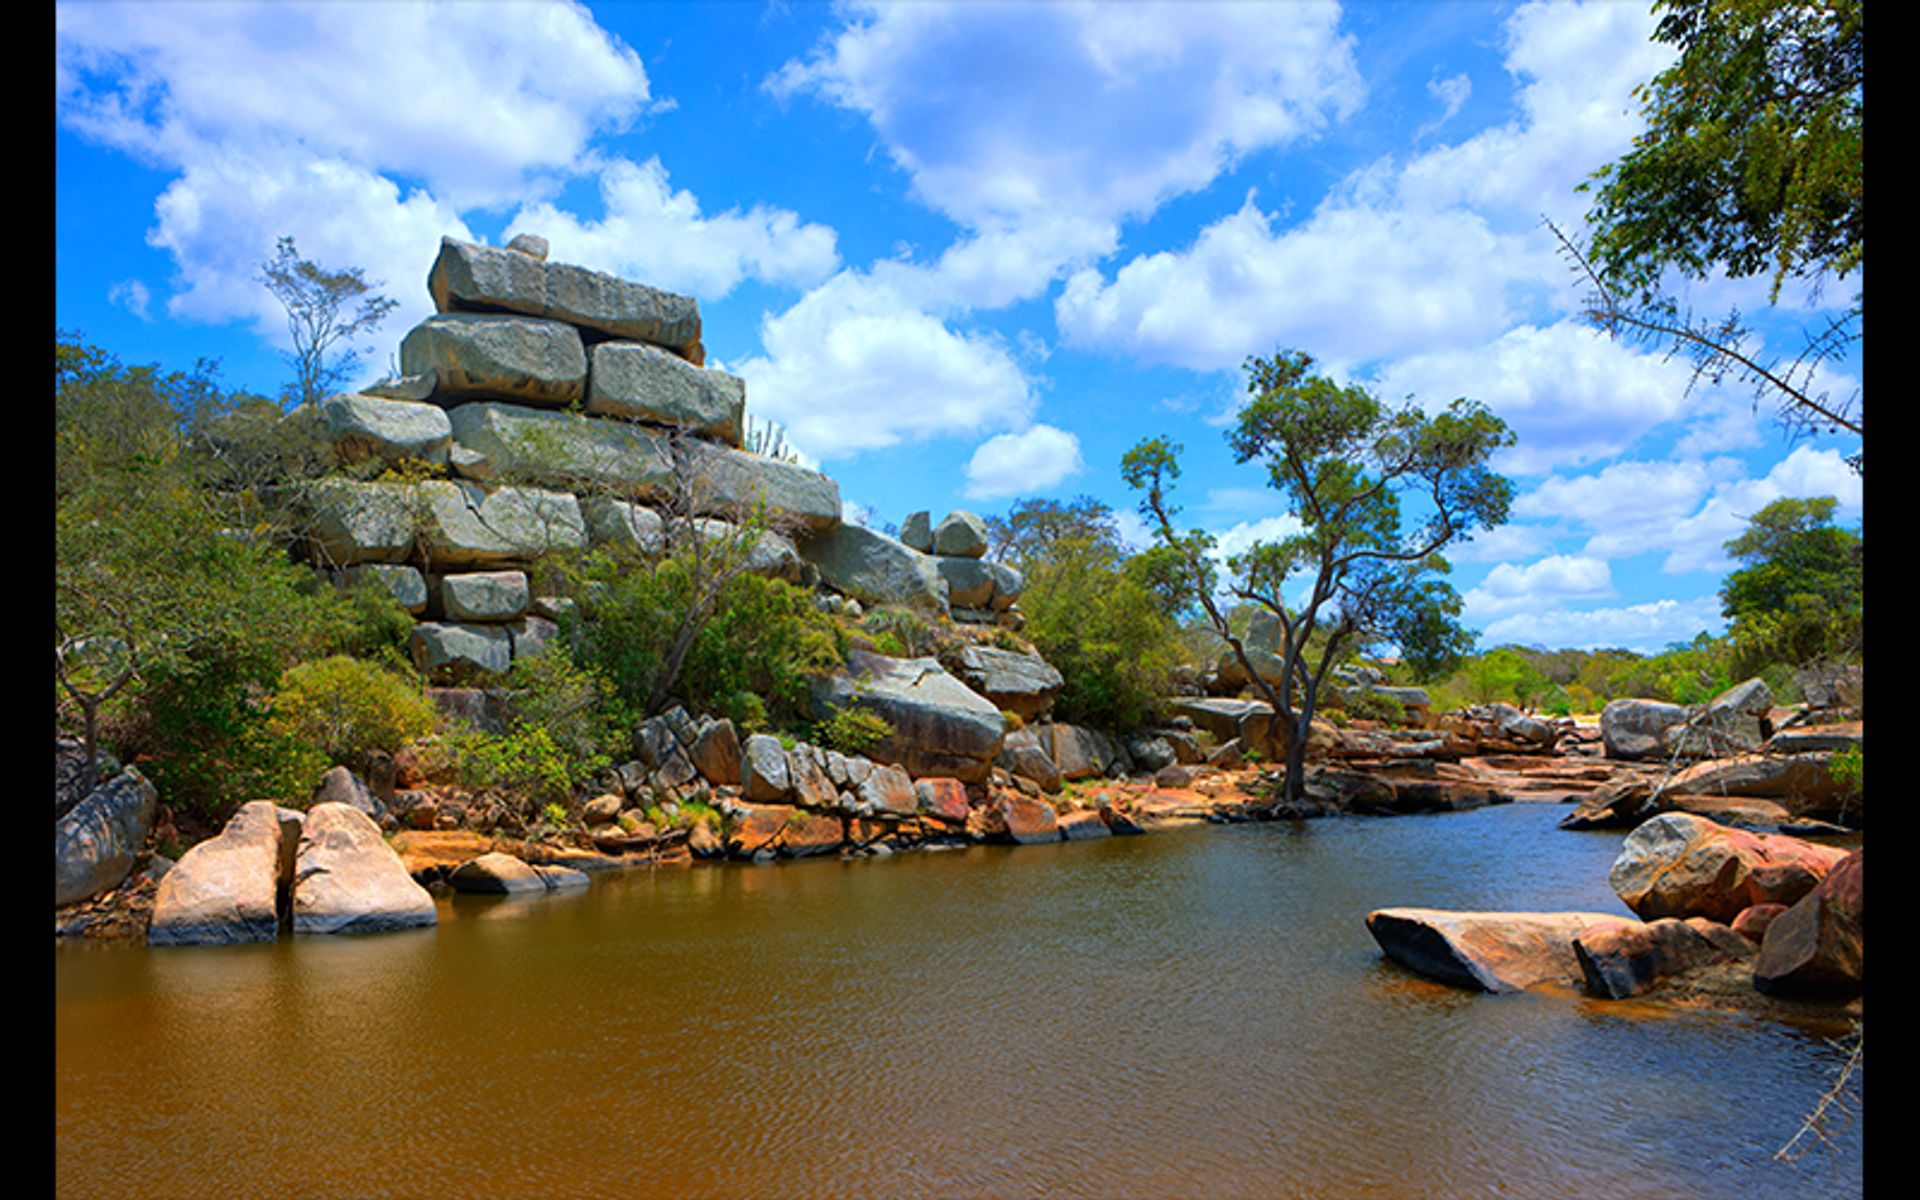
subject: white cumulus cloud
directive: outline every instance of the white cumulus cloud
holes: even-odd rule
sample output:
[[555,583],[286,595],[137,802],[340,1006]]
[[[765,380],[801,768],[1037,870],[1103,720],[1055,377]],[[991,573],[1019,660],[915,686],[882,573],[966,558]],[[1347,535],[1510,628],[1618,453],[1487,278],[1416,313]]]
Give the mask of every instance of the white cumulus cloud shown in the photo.
[[966,468],[965,494],[972,499],[988,499],[1043,492],[1084,469],[1078,436],[1047,424],[1036,424],[1023,432],[999,434],[978,446]]

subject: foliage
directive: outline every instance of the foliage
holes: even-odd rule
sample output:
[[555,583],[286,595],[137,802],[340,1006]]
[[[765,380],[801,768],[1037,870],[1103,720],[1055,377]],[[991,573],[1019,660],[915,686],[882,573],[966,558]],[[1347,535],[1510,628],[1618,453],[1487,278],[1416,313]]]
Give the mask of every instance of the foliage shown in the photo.
[[563,814],[576,778],[571,757],[544,726],[517,724],[501,735],[472,729],[456,733],[449,737],[463,781],[468,787],[498,789],[529,805],[559,805]]
[[1468,690],[1475,703],[1510,702],[1526,708],[1545,691],[1549,683],[1541,672],[1517,652],[1509,648],[1499,648],[1477,657],[1464,667]]
[[[1294,724],[1287,787],[1296,800],[1304,783],[1300,760],[1322,679],[1343,653],[1409,628],[1408,609],[1434,605],[1446,595],[1427,585],[1432,573],[1446,568],[1437,555],[1448,544],[1505,521],[1513,486],[1485,465],[1493,452],[1513,442],[1507,427],[1486,406],[1461,398],[1431,415],[1416,405],[1390,408],[1366,390],[1311,373],[1313,358],[1298,351],[1247,361],[1249,400],[1227,438],[1237,462],[1264,464],[1269,485],[1284,496],[1301,527],[1293,536],[1253,546],[1228,561],[1227,594],[1265,609],[1277,621],[1281,679],[1270,682],[1256,670],[1216,598],[1222,584],[1206,532],[1176,530],[1168,489],[1179,474],[1178,447],[1158,438],[1141,442],[1122,459],[1123,476],[1144,495],[1140,508],[1162,545],[1184,563],[1193,595],[1280,719]],[[1312,579],[1310,594],[1297,606],[1284,602],[1282,588],[1296,574]],[[1402,496],[1418,501],[1426,517],[1412,529],[1403,528]],[[1325,620],[1326,638],[1315,662],[1308,659],[1308,647]]]
[[1864,767],[1863,762],[1863,749],[1856,745],[1836,754],[1828,763],[1828,773],[1846,796],[1857,797],[1863,793]]
[[1114,548],[1101,540],[1068,540],[1055,544],[1048,559],[1029,562],[1021,605],[1027,616],[1026,634],[1041,655],[1061,672],[1065,682],[1055,701],[1060,719],[1107,728],[1131,729],[1145,721],[1155,700],[1167,692],[1170,673],[1185,658],[1177,627],[1162,610],[1158,598],[1126,573],[1123,560]]
[[291,235],[278,238],[274,258],[263,264],[258,278],[284,307],[293,350],[287,356],[296,378],[284,391],[288,399],[307,406],[318,402],[351,376],[360,356],[357,350],[337,349],[356,336],[374,329],[398,306],[398,302],[375,293],[379,284],[368,284],[361,269],[328,270],[300,257]]
[[1354,687],[1345,690],[1340,697],[1340,710],[1350,717],[1397,725],[1406,722],[1406,707],[1394,697],[1378,693],[1363,687]]
[[341,650],[366,630],[354,608],[252,526],[231,523],[244,512],[219,488],[209,460],[195,448],[193,433],[204,414],[230,408],[206,362],[187,374],[124,366],[103,351],[61,334],[55,345],[55,646],[112,645],[122,652],[109,663],[94,654],[86,665],[95,688],[106,686],[102,670],[130,670],[130,680],[98,714],[103,735],[123,760],[138,761],[171,805],[217,819],[239,801],[304,797],[314,780],[301,777],[317,758],[267,727],[270,697],[287,667]]
[[1595,173],[1596,202],[1587,219],[1592,232],[1591,259],[1559,229],[1552,230],[1592,287],[1587,317],[1614,336],[1663,345],[1694,360],[1697,374],[1716,383],[1730,373],[1780,404],[1779,417],[1788,430],[1830,429],[1864,435],[1857,394],[1837,398],[1822,388],[1820,365],[1858,340],[1863,316],[1861,292],[1839,316],[1810,334],[1794,359],[1751,347],[1752,336],[1736,310],[1718,321],[1697,319],[1663,291],[1669,270],[1690,278],[1770,276],[1772,304],[1788,278],[1809,281],[1814,295],[1828,278],[1845,279],[1864,266],[1863,88],[1864,28],[1861,0],[1661,0],[1655,39],[1678,48],[1678,61],[1637,91],[1648,128],[1627,155]]
[[886,719],[867,709],[854,705],[835,709],[829,717],[815,727],[816,742],[825,748],[837,750],[845,754],[864,754],[874,746],[893,736],[895,731]]
[[[808,677],[837,667],[844,659],[844,635],[833,619],[815,608],[808,593],[780,580],[742,573],[725,583],[690,638],[673,683],[674,690],[691,708],[725,711],[744,727],[803,720],[809,708]],[[562,573],[576,602],[561,624],[576,661],[611,681],[614,693],[636,717],[655,711],[664,697],[669,648],[695,597],[700,572],[685,554],[671,554],[651,566],[602,550],[564,566]]]
[[1736,278],[1769,272],[1776,297],[1784,278],[1829,272],[1843,277],[1862,265],[1864,256],[1863,124],[1864,25],[1862,0],[1662,0],[1654,40],[1678,47],[1678,61],[1636,91],[1648,125],[1630,152],[1594,175],[1600,186],[1592,215],[1595,258],[1609,276],[1643,291],[1657,288],[1661,272],[1670,266],[1693,278],[1707,278],[1716,267]]
[[1785,498],[1772,502],[1750,518],[1748,528],[1725,545],[1729,553],[1746,565],[1726,576],[1720,592],[1738,671],[1748,674],[1775,662],[1798,666],[1820,661],[1855,661],[1863,653],[1863,542],[1860,535],[1831,524],[1836,502],[1831,496],[1809,499]]
[[991,558],[1022,568],[1049,559],[1057,548],[1070,544],[1087,543],[1118,556],[1124,552],[1111,508],[1095,498],[1083,495],[1066,504],[1052,499],[1027,499],[1014,504],[1005,517],[986,516]]
[[270,731],[321,750],[331,762],[364,770],[371,751],[392,753],[411,740],[432,732],[436,723],[435,709],[417,683],[367,661],[342,654],[289,667],[280,677],[279,688],[271,703]]

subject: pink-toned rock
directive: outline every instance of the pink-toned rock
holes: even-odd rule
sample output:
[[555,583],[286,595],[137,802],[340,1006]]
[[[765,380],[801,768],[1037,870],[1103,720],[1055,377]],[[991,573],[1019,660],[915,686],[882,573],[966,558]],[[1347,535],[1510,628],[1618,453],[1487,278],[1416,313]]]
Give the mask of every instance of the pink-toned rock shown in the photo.
[[799,811],[791,806],[779,805],[746,805],[727,830],[725,840],[727,852],[734,857],[750,857],[761,849],[770,849],[783,830],[787,821]]
[[1856,850],[1839,862],[1817,886],[1768,925],[1754,972],[1754,983],[1761,991],[1776,995],[1844,995],[1860,990],[1864,983],[1864,881],[1863,850]]
[[1751,943],[1729,927],[1697,917],[1684,920],[1665,918],[1646,923],[1620,922],[1591,926],[1575,936],[1572,942],[1589,994],[1619,1000],[1644,992],[1662,980],[1713,962],[1749,957],[1757,952]]
[[1059,822],[1056,812],[1050,804],[1015,792],[1002,792],[996,795],[992,805],[1000,811],[1005,836],[1020,844],[1030,844],[1060,840]]
[[964,823],[970,811],[965,785],[958,779],[950,777],[927,777],[914,782],[918,812],[935,819],[956,824]]
[[1079,809],[1058,816],[1058,830],[1061,837],[1067,841],[1086,840],[1111,836],[1112,832],[1097,810]]
[[1727,923],[1751,905],[1766,903],[1791,904],[1810,892],[1846,852],[1784,835],[1765,835],[1729,828],[1690,814],[1668,813],[1645,822],[1628,835],[1608,877],[1615,891],[1642,919],[1700,916]]
[[902,817],[911,817],[917,814],[919,802],[913,780],[904,768],[896,764],[881,764],[876,766],[855,791],[861,803],[876,806],[881,813]]
[[219,834],[190,848],[159,882],[148,934],[151,945],[180,945],[275,940],[279,933],[278,897],[289,878],[300,835],[300,815],[279,810],[271,801],[261,800],[242,805]]
[[841,817],[831,813],[820,813],[798,810],[784,825],[777,842],[777,850],[792,857],[804,857],[829,853],[838,849],[845,841],[845,828]]
[[1103,802],[1098,806],[1097,813],[1110,832],[1116,835],[1137,835],[1147,832],[1130,814],[1108,802]]
[[1368,914],[1367,928],[1387,956],[1422,975],[1465,988],[1491,992],[1512,992],[1542,984],[1582,985],[1585,978],[1573,946],[1575,936],[1598,924],[1628,924],[1628,919],[1616,915],[1587,912],[1461,912],[1416,908],[1389,908]]
[[436,925],[437,911],[432,895],[411,878],[398,855],[385,841],[377,824],[367,814],[347,803],[328,802],[316,805],[307,813],[299,843],[291,896],[292,924],[295,933],[368,933]]
[[1775,903],[1766,903],[1751,906],[1741,911],[1731,923],[1731,927],[1756,946],[1761,943],[1767,929],[1776,918],[1788,910],[1788,906]]

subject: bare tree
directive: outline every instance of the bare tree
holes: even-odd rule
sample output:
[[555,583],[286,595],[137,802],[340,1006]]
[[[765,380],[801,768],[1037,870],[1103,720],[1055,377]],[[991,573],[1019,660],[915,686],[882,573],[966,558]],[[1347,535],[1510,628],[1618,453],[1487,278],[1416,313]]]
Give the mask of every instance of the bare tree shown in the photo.
[[286,309],[288,329],[295,349],[287,356],[297,375],[286,390],[289,397],[303,405],[316,403],[348,377],[359,360],[359,351],[341,348],[351,339],[378,326],[399,303],[377,293],[378,283],[368,284],[360,267],[331,271],[299,256],[292,236],[278,238],[275,257],[263,265],[259,279]]

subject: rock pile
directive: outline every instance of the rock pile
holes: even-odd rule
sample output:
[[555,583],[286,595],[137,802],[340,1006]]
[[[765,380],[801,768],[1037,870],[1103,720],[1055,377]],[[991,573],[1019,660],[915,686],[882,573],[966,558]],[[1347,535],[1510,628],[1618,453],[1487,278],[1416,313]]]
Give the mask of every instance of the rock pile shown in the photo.
[[825,474],[744,448],[745,383],[733,374],[707,368],[696,301],[581,267],[548,261],[543,239],[521,236],[503,250],[444,238],[427,281],[437,312],[403,336],[398,375],[355,394],[329,397],[310,415],[338,472],[295,490],[305,552],[342,581],[375,580],[417,618],[410,652],[435,684],[458,685],[495,677],[555,633],[559,603],[538,593],[527,567],[545,551],[618,544],[655,558],[666,550],[666,510],[689,507],[698,515],[693,536],[719,537],[758,505],[769,526],[750,550],[748,570],[801,583],[819,582],[860,602],[914,604],[961,620],[1018,627],[1019,572],[985,560],[985,523],[971,513],[952,513],[917,547],[842,522],[839,487]]

